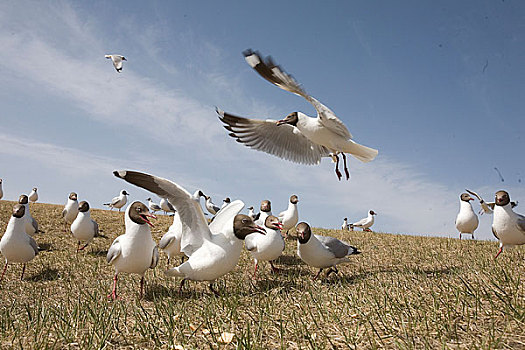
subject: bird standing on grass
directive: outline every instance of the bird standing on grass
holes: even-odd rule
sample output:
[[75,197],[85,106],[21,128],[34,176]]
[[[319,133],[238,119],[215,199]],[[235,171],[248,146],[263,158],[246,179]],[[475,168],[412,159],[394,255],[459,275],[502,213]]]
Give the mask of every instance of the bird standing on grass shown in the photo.
[[279,214],[278,217],[282,224],[282,231],[286,230],[285,237],[287,237],[290,229],[294,227],[298,222],[298,207],[297,209],[298,198],[296,195],[292,195],[290,198],[287,210],[284,211]]
[[163,209],[157,204],[152,201],[151,198],[147,198],[148,203],[148,207],[153,213],[157,213],[155,212],[159,211]]
[[371,232],[370,228],[374,223],[374,216],[378,214],[372,210],[370,210],[367,217],[360,220],[354,223],[350,224],[351,231],[352,229],[353,231],[354,227],[359,227],[363,229],[363,231],[366,231]]
[[[71,232],[73,236],[77,241],[77,252],[85,249],[92,240],[99,235],[99,228],[98,223],[91,219],[90,212],[90,208],[88,202],[82,201],[79,205],[78,214],[77,216],[71,225]],[[84,246],[80,247],[81,242],[86,242]]]
[[79,206],[77,193],[73,192],[71,192],[68,197],[67,203],[66,203],[61,215],[65,222],[66,227],[65,231],[67,231],[67,226],[73,223],[73,222],[76,218],[78,214],[78,210]]
[[349,230],[349,228],[348,219],[345,217],[342,224],[341,229],[344,230]]
[[182,227],[182,223],[180,219],[180,216],[176,210],[173,216],[173,222],[166,233],[162,237],[159,243],[159,248],[165,251],[168,257],[167,265],[170,266],[170,262],[172,257],[182,257],[182,262],[184,262],[184,254],[181,250],[181,241],[183,228]]
[[500,242],[500,248],[495,257],[496,259],[505,248],[525,244],[525,216],[518,214],[513,211],[512,206],[508,192],[501,190],[495,193],[495,203],[492,227],[492,231],[494,235]]
[[13,212],[8,224],[5,232],[0,241],[0,251],[5,258],[5,264],[0,281],[3,279],[9,263],[15,262],[18,263],[23,263],[23,267],[21,277],[21,281],[23,278],[27,262],[31,261],[38,253],[38,247],[36,241],[29,235],[25,232],[25,219],[24,221],[25,207],[21,204],[16,204],[13,208]]
[[467,193],[462,193],[460,196],[460,209],[455,221],[455,225],[459,233],[459,237],[462,238],[462,234],[471,234],[474,240],[474,231],[477,229],[479,222],[478,218],[473,209],[470,201],[475,200]]
[[39,227],[37,222],[32,216],[30,212],[29,204],[28,200],[28,196],[24,194],[19,197],[19,204],[22,204],[25,208],[24,221],[25,219],[25,230],[27,234],[32,236],[40,232]]
[[245,247],[251,254],[255,262],[255,267],[253,277],[255,279],[259,261],[269,261],[273,273],[279,271],[273,264],[273,260],[278,259],[282,253],[285,247],[285,243],[281,233],[282,225],[279,219],[273,215],[267,217],[264,225],[265,235],[256,235],[258,234],[248,235],[245,239]]
[[178,276],[183,278],[179,290],[181,290],[186,280],[209,281],[209,288],[215,295],[219,294],[213,287],[213,282],[218,278],[233,270],[237,265],[242,249],[242,242],[247,236],[256,232],[265,234],[264,229],[256,225],[251,218],[243,214],[239,214],[244,207],[244,203],[238,200],[233,202],[217,214],[209,226],[202,210],[199,200],[202,192],[198,191],[193,195],[172,181],[148,174],[132,171],[115,171],[114,175],[136,185],[168,199],[174,206],[180,216],[183,230],[181,240],[181,251],[189,257],[187,261],[180,265],[166,271],[167,276]]
[[125,214],[125,233],[119,236],[114,240],[107,253],[107,262],[115,267],[115,272],[112,293],[107,297],[114,300],[118,298],[117,293],[117,286],[118,274],[121,272],[137,274],[141,275],[140,288],[140,298],[143,298],[144,288],[144,275],[148,268],[156,268],[159,257],[157,246],[152,237],[150,227],[154,225],[149,221],[149,217],[156,217],[149,213],[148,209],[143,203],[136,201],[127,207]]
[[30,193],[28,197],[29,201],[34,202],[38,201],[38,196],[37,189],[35,186]]
[[272,215],[271,202],[270,200],[263,200],[261,203],[260,208],[260,212],[256,215],[255,216],[255,223],[259,225],[264,225],[265,221],[267,217]]
[[279,120],[261,120],[251,119],[235,116],[218,109],[217,112],[226,129],[231,132],[229,135],[249,147],[261,151],[298,163],[311,165],[320,163],[322,157],[331,157],[336,164],[335,171],[339,181],[343,177],[339,169],[339,155],[343,157],[345,175],[347,180],[351,177],[347,168],[345,152],[364,162],[372,161],[378,154],[377,150],[358,144],[352,140],[352,135],[342,121],[326,106],[311,96],[307,94],[298,82],[274,63],[270,57],[265,59],[257,52],[247,50],[243,53],[247,63],[265,79],[284,90],[291,92],[302,97],[312,104],[317,112],[317,117],[310,117],[300,112],[292,112],[286,118]]
[[173,206],[165,198],[161,198],[159,205],[164,212],[165,214],[170,213],[175,213],[175,210]]
[[108,206],[111,211],[114,207],[115,208],[119,209],[119,213],[121,209],[127,202],[127,196],[130,194],[125,191],[126,190],[121,190],[119,196],[113,198],[111,202],[109,203],[105,203],[102,205]]
[[324,268],[330,268],[326,276],[333,272],[338,273],[337,264],[346,263],[350,262],[348,256],[355,254],[360,254],[357,248],[335,238],[313,234],[309,225],[304,222],[302,222],[297,225],[296,229],[298,237],[298,244],[297,255],[308,265],[313,267],[320,268],[313,280],[317,279]]
[[212,201],[210,196],[206,196],[205,199],[206,199],[205,204],[205,206],[209,213],[213,215],[216,215],[217,213],[221,208],[214,204]]

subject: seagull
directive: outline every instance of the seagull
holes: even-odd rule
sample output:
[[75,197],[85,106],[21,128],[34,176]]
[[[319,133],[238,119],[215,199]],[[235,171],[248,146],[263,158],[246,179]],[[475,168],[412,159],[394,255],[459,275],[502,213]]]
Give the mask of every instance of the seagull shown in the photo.
[[500,242],[500,248],[495,257],[496,259],[505,248],[525,244],[525,216],[516,213],[512,210],[512,206],[508,192],[501,190],[495,193],[495,203],[492,227],[492,231],[494,235]]
[[[99,228],[98,223],[91,219],[90,212],[90,207],[88,202],[83,201],[79,203],[78,215],[77,216],[71,225],[71,232],[74,238],[77,239],[77,248],[76,252],[84,250],[93,239],[95,237],[99,235]],[[84,246],[80,247],[81,242],[86,242]]]
[[245,215],[239,214],[244,207],[244,203],[239,200],[233,202],[218,213],[209,227],[199,202],[202,192],[198,191],[193,195],[174,182],[153,175],[132,171],[115,171],[114,175],[167,199],[173,204],[180,216],[183,230],[181,240],[181,251],[189,257],[187,261],[180,265],[166,271],[167,276],[179,276],[183,278],[180,287],[181,291],[186,280],[209,281],[209,288],[215,295],[219,294],[213,287],[213,282],[218,278],[228,273],[236,267],[242,250],[242,242],[247,236],[256,232],[265,234],[264,229],[254,223],[252,219]]
[[29,201],[34,202],[36,202],[38,200],[38,196],[37,189],[38,188],[34,187],[28,197]]
[[360,220],[354,223],[350,224],[350,227],[353,231],[354,227],[359,227],[363,229],[363,231],[366,231],[371,232],[370,228],[374,223],[374,216],[378,214],[372,210],[370,210],[367,217]]
[[181,250],[181,240],[183,229],[182,224],[179,213],[176,210],[173,216],[173,222],[166,233],[162,237],[159,243],[159,248],[165,251],[168,257],[168,268],[172,257],[182,257],[184,263],[184,254]]
[[253,206],[251,206],[247,208],[248,210],[248,216],[253,219],[255,218],[254,210]]
[[[476,197],[479,201],[481,206],[481,210],[478,212],[481,214],[485,213],[488,214],[492,214],[496,204],[495,202],[485,202],[481,196],[475,192],[470,190],[466,189],[467,192],[472,195]],[[511,204],[511,208],[514,208],[518,206],[518,202],[511,201],[510,204]]]
[[227,197],[223,200],[223,204],[221,205],[221,209],[223,209],[231,203],[231,199],[228,197]]
[[123,66],[123,61],[127,61],[127,60],[124,56],[120,55],[116,55],[114,54],[112,55],[105,55],[106,60],[107,59],[111,59],[115,68],[118,73],[121,73]]
[[352,140],[352,135],[344,124],[330,109],[314,98],[306,93],[298,82],[274,63],[270,57],[265,59],[257,52],[248,50],[243,53],[248,64],[264,78],[276,86],[300,96],[304,98],[313,105],[317,112],[317,117],[310,117],[300,112],[293,112],[283,119],[279,120],[259,120],[240,117],[227,113],[217,108],[219,119],[223,122],[231,137],[251,148],[268,153],[287,160],[308,165],[319,164],[322,157],[331,157],[336,164],[335,171],[339,180],[343,177],[339,170],[339,153],[342,157],[344,162],[344,169],[347,181],[350,177],[346,162],[345,153],[349,153],[361,161],[366,162],[372,161],[378,154],[377,150],[358,144]]
[[23,205],[25,208],[24,221],[25,219],[25,230],[27,234],[31,236],[38,233],[39,233],[43,232],[39,230],[39,227],[37,222],[31,215],[27,195],[24,194],[19,197],[19,204]]
[[108,297],[114,300],[118,298],[117,293],[117,281],[119,272],[132,273],[141,275],[140,288],[140,299],[143,295],[144,285],[144,275],[148,268],[154,269],[158,262],[159,256],[158,249],[156,244],[152,237],[150,227],[154,225],[149,221],[149,217],[155,218],[144,204],[138,201],[135,201],[127,207],[125,214],[125,233],[119,236],[114,240],[107,253],[107,262],[115,267],[115,271],[113,289],[111,293]]
[[285,247],[285,243],[280,231],[283,228],[279,218],[272,215],[267,217],[264,225],[265,235],[248,235],[245,239],[245,247],[251,254],[255,262],[255,268],[253,278],[255,279],[256,274],[259,261],[269,261],[273,273],[279,270],[274,266],[272,261],[277,259],[282,253]]
[[23,263],[23,267],[22,272],[21,281],[23,278],[27,262],[31,261],[38,253],[38,246],[35,240],[25,232],[25,222],[24,218],[26,207],[21,204],[16,204],[13,208],[13,212],[8,224],[5,232],[0,241],[0,251],[5,258],[6,261],[0,281],[4,280],[3,279],[9,263],[14,262]]
[[119,213],[121,209],[127,202],[127,196],[130,194],[125,191],[126,190],[121,190],[119,196],[113,198],[111,202],[102,204],[108,206],[111,210],[115,208],[119,209]]
[[[77,194],[75,192],[71,192],[68,197],[67,203],[66,204],[61,214],[65,222],[66,227],[71,224],[73,223],[73,222],[76,218],[78,214],[79,207],[78,198]],[[67,232],[67,227],[66,230]]]
[[221,208],[217,206],[211,201],[211,197],[210,196],[206,196],[205,199],[206,199],[205,206],[209,213],[213,215],[216,215],[217,213]]
[[318,235],[312,234],[309,224],[302,222],[297,225],[296,229],[298,236],[298,245],[297,254],[307,265],[321,269],[313,279],[317,279],[324,268],[330,268],[326,276],[333,272],[338,273],[337,264],[350,262],[347,256],[354,254],[360,254],[357,248],[351,246],[347,243],[332,237]]
[[290,197],[289,204],[287,210],[283,211],[278,215],[279,219],[282,224],[282,230],[286,230],[285,238],[287,237],[290,229],[294,227],[298,222],[298,210],[297,208],[298,198],[295,194]]
[[349,226],[347,218],[344,218],[341,228],[343,230],[349,230]]
[[479,221],[477,216],[473,210],[470,201],[474,199],[467,193],[462,193],[460,196],[460,209],[455,221],[455,226],[459,232],[459,236],[461,240],[462,234],[471,234],[474,239],[474,231],[478,228]]
[[159,205],[166,215],[168,212],[175,213],[175,209],[165,198],[161,198]]
[[261,203],[260,207],[260,211],[255,217],[255,223],[258,225],[262,225],[266,222],[265,221],[268,216],[272,215],[271,206],[271,201],[269,200],[263,200]]
[[3,180],[1,178],[0,180],[0,199],[4,198],[3,197],[3,193],[2,184]]
[[154,213],[161,210],[163,209],[157,204],[153,202],[152,202],[151,198],[147,198],[148,204],[149,209]]

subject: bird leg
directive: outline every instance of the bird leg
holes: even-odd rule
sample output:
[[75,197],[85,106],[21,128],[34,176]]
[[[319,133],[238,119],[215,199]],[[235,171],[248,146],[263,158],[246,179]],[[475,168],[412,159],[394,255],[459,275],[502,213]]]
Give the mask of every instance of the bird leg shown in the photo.
[[336,160],[335,171],[339,181],[341,180],[342,176],[341,172],[339,170],[339,158],[337,154],[333,154],[335,155],[333,156],[335,159]]
[[350,176],[349,171],[347,167],[346,155],[343,153],[341,153],[342,155],[343,160],[344,164],[344,169],[346,177],[346,180],[349,180]]
[[109,298],[113,300],[117,300],[118,299],[117,292],[117,286],[118,274],[117,272],[114,276],[113,288],[111,294],[110,294],[106,297]]
[[89,243],[87,243],[78,250],[82,251],[87,247]]
[[24,263],[23,266],[22,272],[20,280],[22,281],[23,279],[26,267],[26,263]]
[[144,284],[145,280],[143,275],[140,281],[140,299],[142,299],[144,294]]
[[499,256],[503,249],[503,245],[502,248],[501,246],[498,252],[494,258],[495,259]]
[[184,254],[181,258],[181,263],[184,263],[185,259],[185,258]]
[[3,271],[2,275],[0,279],[0,281],[2,281],[6,272],[8,265],[7,259],[3,270]]
[[179,295],[182,295],[182,290],[184,285],[186,281],[186,279],[183,279],[181,282],[179,289]]
[[255,267],[254,272],[252,278],[254,281],[256,278],[256,274],[258,266],[258,262],[256,259],[255,263]]
[[213,282],[210,282],[209,287],[209,289],[213,292],[215,296],[219,297],[220,295],[220,293],[216,290],[213,288]]
[[329,269],[326,275],[327,278],[331,273],[335,273],[338,274],[339,272],[336,266],[332,266],[331,268],[330,266],[330,271]]
[[273,265],[273,261],[269,261],[270,265],[271,265],[272,273],[276,273],[281,272],[279,271],[281,270]]
[[460,231],[459,236],[460,241],[462,238],[462,234]]
[[313,279],[314,281],[317,280],[317,279],[321,273],[323,269],[324,268],[320,268],[318,272]]

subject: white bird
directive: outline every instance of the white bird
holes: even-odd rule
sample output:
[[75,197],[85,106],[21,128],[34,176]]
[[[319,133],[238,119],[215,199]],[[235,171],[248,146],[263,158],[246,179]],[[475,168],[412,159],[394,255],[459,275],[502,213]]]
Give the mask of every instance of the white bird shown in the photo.
[[115,208],[119,209],[119,213],[121,209],[127,202],[127,196],[130,194],[125,191],[126,190],[121,190],[119,196],[113,198],[111,202],[102,204],[108,206],[111,210]]
[[460,196],[460,209],[455,221],[455,225],[459,233],[460,240],[462,238],[462,234],[471,234],[474,239],[474,231],[477,229],[479,222],[478,218],[474,211],[470,202],[471,200],[475,200],[467,193],[462,193]]
[[370,228],[374,223],[374,216],[378,214],[372,210],[370,210],[367,217],[360,220],[354,223],[350,223],[350,227],[353,231],[354,227],[359,227],[363,229],[363,231],[366,231],[371,232]]
[[272,215],[271,206],[271,201],[269,200],[263,200],[261,203],[260,207],[260,211],[255,217],[255,223],[258,225],[264,225],[265,221],[268,216]]
[[[73,236],[77,241],[77,251],[84,250],[93,239],[95,237],[99,235],[99,228],[98,223],[91,219],[90,212],[90,208],[88,202],[84,201],[79,203],[78,215],[77,216],[71,225],[71,232]],[[84,246],[80,247],[81,242],[86,242]]]
[[210,196],[206,196],[205,199],[206,199],[205,204],[205,206],[209,213],[213,215],[216,215],[217,213],[221,208],[214,204],[212,201]]
[[13,213],[9,221],[5,232],[0,241],[0,250],[6,261],[0,281],[3,279],[9,263],[15,262],[23,264],[21,279],[22,281],[23,278],[27,262],[31,261],[38,253],[38,247],[35,240],[25,232],[25,224],[24,215],[26,210],[24,205],[20,204],[16,204],[13,208]]
[[156,216],[150,214],[148,209],[142,202],[136,201],[127,207],[125,214],[125,233],[119,236],[114,240],[107,253],[107,262],[115,267],[115,271],[113,289],[108,298],[117,299],[117,284],[118,274],[121,272],[137,274],[141,276],[140,287],[140,299],[143,295],[144,285],[144,275],[148,268],[154,269],[158,262],[159,256],[158,249],[156,244],[152,237],[150,227],[154,225],[147,218]]
[[255,218],[254,210],[253,206],[251,206],[247,208],[248,210],[248,216],[253,219]]
[[343,230],[349,230],[349,228],[348,219],[346,218],[344,218],[341,228]]
[[162,237],[159,243],[159,248],[165,251],[168,257],[168,268],[172,257],[180,257],[184,258],[184,254],[181,250],[181,239],[183,230],[181,221],[180,216],[176,210],[173,216],[173,222],[166,233]]
[[4,198],[3,197],[3,191],[2,184],[3,180],[1,178],[0,180],[0,199]]
[[[474,196],[479,200],[481,207],[479,214],[483,214],[484,213],[488,214],[492,214],[495,206],[497,204],[494,202],[485,202],[481,196],[475,192],[467,189],[465,190],[470,194]],[[511,204],[511,208],[514,208],[518,206],[518,202],[511,201],[510,204]]]
[[366,162],[372,161],[378,154],[377,150],[358,144],[352,140],[352,136],[342,121],[327,107],[304,91],[300,84],[273,62],[271,58],[263,59],[258,52],[248,50],[243,53],[248,64],[253,68],[264,78],[276,86],[300,96],[304,98],[313,105],[317,112],[317,118],[310,117],[300,112],[293,112],[284,119],[280,120],[261,120],[249,119],[232,115],[216,109],[221,121],[225,124],[225,128],[231,132],[229,135],[249,147],[298,163],[311,165],[320,163],[322,157],[331,157],[336,164],[335,170],[339,180],[342,176],[339,170],[339,154],[341,154],[344,162],[344,168],[347,180],[350,176],[346,163],[345,153],[349,153],[361,161]]
[[494,258],[497,258],[504,248],[525,244],[525,216],[516,213],[512,210],[512,206],[509,194],[505,191],[501,190],[501,191],[496,192],[495,198],[494,217],[493,215],[492,231],[494,235],[500,242],[500,249]]
[[297,209],[298,198],[296,195],[292,195],[290,198],[287,210],[284,211],[279,214],[278,217],[282,224],[282,230],[286,230],[285,238],[287,237],[290,229],[294,227],[298,222],[298,207]]
[[35,188],[37,187],[33,188],[28,197],[29,201],[34,202],[38,201],[38,197],[37,188]]
[[40,232],[39,227],[37,222],[32,216],[30,212],[29,204],[27,195],[24,194],[19,197],[19,204],[22,204],[25,208],[24,221],[25,219],[25,230],[27,234],[31,236]]
[[228,197],[226,197],[223,201],[222,206],[221,204],[221,209],[223,209],[228,205],[231,203],[231,199]]
[[155,212],[159,211],[163,209],[157,204],[153,202],[152,202],[151,198],[147,198],[148,204],[149,209],[154,213],[157,213]]
[[123,61],[127,61],[127,60],[124,56],[120,55],[113,54],[111,55],[105,55],[106,60],[107,59],[111,59],[113,64],[115,68],[118,73],[121,73],[123,66]]
[[65,222],[66,227],[71,224],[73,223],[77,216],[79,207],[78,198],[77,194],[75,192],[71,192],[68,197],[67,203],[65,205],[61,215]]
[[175,208],[169,202],[169,201],[162,197],[159,204],[161,208],[165,213],[165,214],[170,213],[175,213]]
[[208,226],[199,201],[202,192],[198,191],[193,196],[184,189],[175,183],[165,179],[151,175],[132,171],[115,171],[114,175],[136,185],[168,199],[179,213],[183,229],[181,241],[181,251],[189,257],[187,261],[177,267],[167,270],[166,275],[182,277],[181,290],[186,280],[209,281],[209,287],[214,294],[218,294],[213,287],[213,281],[231,271],[237,265],[242,249],[242,241],[250,234],[256,232],[265,233],[264,229],[254,224],[253,220],[239,212],[244,208],[244,203],[239,200],[233,202],[218,213],[212,223]]
[[350,262],[348,256],[354,254],[360,254],[357,248],[351,246],[347,243],[332,237],[318,235],[312,234],[309,224],[302,222],[297,225],[296,229],[298,236],[298,244],[297,255],[308,265],[320,269],[314,279],[317,279],[324,268],[330,268],[326,276],[333,272],[338,273],[337,264]]
[[273,273],[279,271],[273,264],[273,260],[276,260],[282,253],[285,247],[285,243],[281,233],[282,225],[280,222],[279,218],[272,215],[267,217],[264,225],[265,235],[248,235],[245,239],[245,247],[251,254],[255,262],[255,266],[253,278],[255,278],[259,261],[269,261]]

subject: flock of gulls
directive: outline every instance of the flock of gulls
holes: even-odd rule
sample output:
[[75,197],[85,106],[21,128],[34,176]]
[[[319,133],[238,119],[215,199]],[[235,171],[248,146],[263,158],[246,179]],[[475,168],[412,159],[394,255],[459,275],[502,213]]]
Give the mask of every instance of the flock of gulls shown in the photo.
[[[324,269],[328,269],[326,275],[338,272],[337,265],[350,262],[349,256],[361,253],[356,247],[333,237],[314,234],[308,222],[299,222],[298,206],[299,199],[295,194],[290,197],[287,209],[275,217],[272,213],[270,200],[261,201],[259,213],[255,214],[253,206],[248,208],[248,215],[242,214],[245,204],[240,200],[225,198],[220,206],[213,203],[211,197],[198,190],[192,194],[179,185],[167,179],[140,172],[123,170],[113,172],[115,176],[155,194],[162,199],[158,205],[148,198],[146,204],[135,200],[125,208],[125,233],[117,237],[108,249],[107,263],[113,265],[115,271],[112,290],[108,297],[118,299],[117,285],[120,272],[141,275],[140,292],[141,298],[144,290],[144,276],[147,270],[155,268],[159,260],[159,249],[166,254],[168,261],[166,275],[181,278],[180,291],[187,280],[209,282],[209,288],[214,294],[218,294],[213,285],[214,281],[231,271],[237,266],[243,247],[250,253],[254,260],[253,278],[256,278],[259,263],[267,260],[273,273],[279,270],[273,262],[281,256],[290,229],[295,228],[297,236],[297,255],[306,265],[319,269],[314,279],[318,278]],[[229,135],[248,147],[291,161],[308,165],[319,164],[323,156],[333,160],[338,181],[344,176],[339,169],[340,157],[343,161],[343,169],[346,180],[350,177],[345,153],[365,162],[371,161],[378,155],[378,150],[356,143],[345,125],[329,108],[307,93],[293,77],[285,72],[268,57],[264,58],[257,52],[248,50],[243,53],[247,63],[265,79],[280,88],[300,96],[312,104],[317,112],[317,117],[310,117],[300,112],[293,112],[281,120],[248,119],[215,109]],[[460,196],[460,209],[455,222],[461,238],[463,234],[474,234],[479,222],[470,202],[477,197],[483,212],[493,214],[492,231],[501,244],[496,259],[506,247],[525,244],[525,217],[512,211],[516,204],[505,191],[496,191],[494,203],[486,203],[477,193],[468,190]],[[31,216],[29,203],[38,201],[37,187],[28,195],[21,195],[13,210],[5,232],[0,241],[0,250],[6,261],[0,280],[4,278],[9,263],[23,263],[22,279],[26,264],[38,254],[39,247],[33,236],[40,232],[37,221]],[[89,202],[78,202],[78,195],[72,191],[62,212],[65,227],[77,242],[77,253],[85,249],[93,239],[99,235],[99,225],[91,218]],[[157,244],[151,234],[152,219],[158,211],[173,213],[173,223]],[[341,229],[370,231],[377,213],[371,209],[365,218],[351,223],[345,217]],[[104,206],[121,211],[128,203],[128,192],[124,190]],[[121,74],[126,57],[119,55],[106,55],[112,62],[117,72]],[[214,217],[207,219],[200,201],[204,197],[204,207]],[[170,267],[174,258],[181,258],[180,266]],[[0,200],[3,196],[2,182],[0,178]]]

